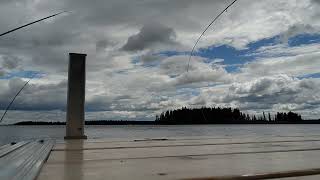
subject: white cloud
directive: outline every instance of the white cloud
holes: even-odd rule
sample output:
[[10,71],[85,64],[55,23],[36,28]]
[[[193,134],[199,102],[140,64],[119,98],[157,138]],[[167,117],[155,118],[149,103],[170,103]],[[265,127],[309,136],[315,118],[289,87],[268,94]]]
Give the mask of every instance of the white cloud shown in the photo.
[[297,47],[289,47],[285,45],[279,45],[263,47],[257,50],[257,53],[253,53],[257,56],[262,56],[255,61],[246,64],[240,69],[241,73],[245,79],[252,77],[261,76],[268,76],[276,74],[284,74],[292,76],[301,76],[307,74],[319,73],[320,61],[320,53],[318,50],[320,46],[319,44],[312,44],[308,45],[304,45]]
[[[65,105],[68,58],[68,52],[87,53],[87,87],[86,102],[91,118],[148,119],[154,119],[155,114],[167,109],[192,105],[215,105],[240,107],[248,111],[257,112],[262,109],[271,111],[296,109],[307,117],[314,117],[319,114],[318,101],[318,79],[297,79],[296,77],[319,72],[320,63],[319,44],[312,44],[294,47],[289,47],[285,44],[265,46],[252,53],[257,59],[240,67],[239,72],[227,73],[221,59],[207,59],[200,57],[193,57],[190,63],[190,71],[186,74],[188,55],[179,55],[167,57],[159,52],[172,50],[189,51],[203,29],[227,4],[223,1],[203,0],[205,1],[188,0],[183,2],[176,0],[159,0],[145,1],[123,0],[94,1],[78,0],[38,1],[29,0],[25,1],[0,1],[0,33],[16,26],[61,10],[71,10],[72,13],[49,20],[0,38],[0,77],[15,70],[29,70],[45,72],[46,76],[39,79],[34,79],[18,98],[13,108],[22,110],[41,109],[52,110],[63,109]],[[245,49],[249,43],[280,35],[285,42],[289,37],[302,33],[319,33],[320,22],[319,3],[315,0],[306,1],[288,0],[257,1],[243,0],[238,2],[213,25],[200,42],[198,48],[224,44],[240,49]],[[26,79],[0,79],[0,103],[6,104]]]

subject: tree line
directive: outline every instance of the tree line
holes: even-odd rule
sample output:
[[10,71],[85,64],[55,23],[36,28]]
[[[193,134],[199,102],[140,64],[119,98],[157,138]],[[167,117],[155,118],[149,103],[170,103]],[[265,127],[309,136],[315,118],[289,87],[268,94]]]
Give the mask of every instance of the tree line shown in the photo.
[[[263,112],[261,115],[250,115],[250,114],[241,112],[238,108],[227,108],[215,107],[211,108],[207,107],[197,108],[189,108],[183,107],[183,108],[172,110],[170,110],[163,112],[159,115],[157,115],[155,121],[147,121],[125,120],[89,120],[85,121],[85,125],[168,125],[191,124],[283,124],[320,124],[320,120],[303,120],[300,114],[292,112],[278,112],[272,115],[272,114]],[[30,121],[24,121],[13,124],[16,125],[65,125],[65,122],[52,122]]]
[[[143,121],[125,120],[86,120],[85,123],[85,125],[151,125],[155,124],[155,121]],[[53,122],[35,121],[21,121],[23,122],[18,122],[13,125],[66,125],[66,122],[61,122],[57,121]]]
[[252,115],[247,114],[242,112],[236,108],[224,108],[216,107],[210,108],[206,107],[190,109],[191,108],[182,107],[184,108],[173,110],[169,110],[162,113],[156,116],[156,123],[161,124],[214,124],[251,123],[297,123],[302,121],[301,115],[290,111],[289,113],[283,112],[278,112],[274,115],[267,113],[263,112],[260,116]]

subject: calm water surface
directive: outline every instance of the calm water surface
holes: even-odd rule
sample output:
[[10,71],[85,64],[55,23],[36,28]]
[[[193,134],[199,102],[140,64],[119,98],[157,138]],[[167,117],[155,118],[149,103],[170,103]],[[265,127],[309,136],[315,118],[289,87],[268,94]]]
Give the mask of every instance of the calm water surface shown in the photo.
[[[178,125],[170,126],[136,125],[131,125],[127,126],[86,126],[85,133],[90,139],[113,138],[127,138],[134,139],[167,137],[165,138],[180,137],[190,137],[211,136],[217,138],[244,138],[267,139],[272,137],[287,136],[320,136],[320,125]],[[65,132],[65,126],[0,126],[0,145],[1,145],[15,141],[30,140],[48,138],[59,140],[63,139]]]

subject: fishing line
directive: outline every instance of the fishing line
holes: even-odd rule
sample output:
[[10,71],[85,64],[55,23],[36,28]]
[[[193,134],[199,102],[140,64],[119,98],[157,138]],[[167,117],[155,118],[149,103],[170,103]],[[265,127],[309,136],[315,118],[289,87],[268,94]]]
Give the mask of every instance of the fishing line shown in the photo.
[[237,1],[239,0],[235,0],[231,3],[222,11],[214,18],[204,30],[198,38],[196,42],[193,47],[189,57],[187,69],[187,73],[189,70],[189,66],[191,58],[196,47],[198,43],[202,37],[212,24],[225,12],[227,12],[227,9],[233,5],[236,1]]
[[0,37],[10,33],[26,27],[39,22],[53,17],[56,16],[57,16],[64,13],[69,13],[68,11],[64,11],[62,12],[48,16],[46,17],[32,22],[18,27],[8,31],[0,34]]
[[[187,73],[188,73],[191,59],[193,55],[193,53],[197,45],[202,37],[212,24],[225,12],[227,12],[228,8],[229,8],[237,1],[239,0],[235,0],[233,1],[222,11],[209,23],[201,34],[198,38],[193,47],[190,53],[188,61],[187,69]],[[200,110],[205,121],[207,122],[207,120],[205,114],[204,115],[203,111],[201,107]]]
[[7,112],[10,108],[13,103],[17,97],[21,92],[27,85],[37,74],[38,73],[36,73],[32,75],[29,79],[20,89],[13,98],[6,108],[5,111],[2,116],[0,120],[0,124],[2,122]]

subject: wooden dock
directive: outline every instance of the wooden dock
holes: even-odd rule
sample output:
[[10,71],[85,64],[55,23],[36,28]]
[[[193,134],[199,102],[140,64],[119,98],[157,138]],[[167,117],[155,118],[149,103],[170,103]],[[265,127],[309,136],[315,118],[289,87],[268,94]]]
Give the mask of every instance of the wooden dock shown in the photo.
[[311,136],[309,137],[278,137],[254,139],[255,138],[244,138],[240,139],[232,138],[196,137],[122,140],[69,140],[55,144],[46,163],[44,165],[37,179],[40,180],[74,180],[137,179],[212,179],[266,179],[270,178],[299,179],[320,179],[320,136]]
[[27,141],[21,142],[8,144],[0,147],[0,180],[32,180],[36,179],[38,175],[52,148],[55,142],[49,140],[45,141],[40,140],[38,141],[31,141],[33,142]]

